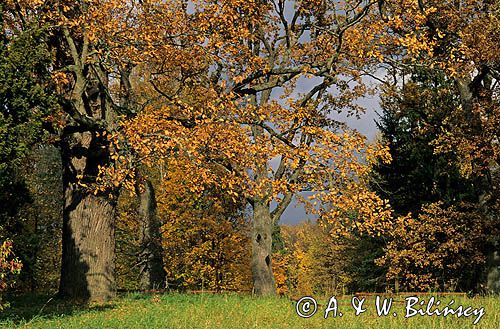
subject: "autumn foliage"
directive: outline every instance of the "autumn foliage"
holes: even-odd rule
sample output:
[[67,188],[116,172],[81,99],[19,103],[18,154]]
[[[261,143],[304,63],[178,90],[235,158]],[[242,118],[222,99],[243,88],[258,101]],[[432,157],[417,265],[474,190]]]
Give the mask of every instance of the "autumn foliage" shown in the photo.
[[[1,51],[9,61],[1,62],[6,75],[0,74],[0,136],[0,168],[8,163],[9,175],[24,165],[19,159],[45,133],[60,152],[62,220],[62,243],[60,295],[85,300],[109,299],[116,294],[115,267],[119,275],[118,286],[133,290],[152,258],[144,255],[152,243],[166,275],[166,286],[173,289],[252,290],[260,296],[278,293],[328,293],[368,289],[450,290],[459,289],[478,290],[478,277],[488,275],[488,256],[495,252],[499,205],[499,64],[499,1],[477,0],[448,1],[386,0],[279,0],[257,1],[231,0],[88,0],[78,1],[8,0],[0,3]],[[345,116],[363,118],[365,97],[381,94],[386,118],[380,139],[371,141],[344,122]],[[283,248],[274,251],[275,231],[289,206],[297,200],[318,223],[282,228]],[[33,30],[39,47],[30,46],[25,32]],[[3,245],[2,258],[10,257],[11,247]],[[388,136],[388,125],[394,125],[394,136]],[[50,248],[59,248],[57,238]],[[11,272],[20,268],[4,267]]]
[[[165,288],[177,290],[234,291],[251,291],[251,277],[248,244],[249,225],[242,203],[224,194],[214,186],[204,186],[201,192],[193,192],[191,183],[196,172],[190,170],[189,162],[184,162],[184,166],[172,160],[156,168],[148,170],[150,179],[154,182],[157,204],[157,215],[159,219],[163,266],[166,273]],[[120,197],[117,225],[117,244],[119,251],[117,262],[118,284],[125,289],[137,289],[141,266],[141,250],[140,221],[137,211],[137,200],[134,195],[127,192]]]
[[480,212],[471,205],[465,205],[446,207],[441,203],[435,203],[424,206],[418,218],[404,217],[399,219],[391,233],[394,238],[387,246],[387,254],[376,262],[388,266],[388,279],[398,281],[401,289],[426,291],[443,291],[470,290],[475,289],[474,285],[486,261],[485,250],[489,237],[493,236],[495,228],[481,217]]
[[167,273],[167,286],[171,289],[180,289],[222,291],[251,291],[250,253],[248,248],[249,242],[249,229],[248,220],[241,199],[235,199],[213,186],[205,186],[203,192],[197,193],[190,190],[194,172],[188,172],[189,167],[173,167],[171,163],[166,163],[167,170],[158,188],[158,199],[159,213],[164,222],[161,227],[165,269]]
[[14,276],[20,273],[22,265],[18,258],[15,257],[13,253],[13,248],[12,241],[8,240],[4,240],[0,246],[0,310],[9,305],[2,302],[1,295],[6,289],[14,283]]

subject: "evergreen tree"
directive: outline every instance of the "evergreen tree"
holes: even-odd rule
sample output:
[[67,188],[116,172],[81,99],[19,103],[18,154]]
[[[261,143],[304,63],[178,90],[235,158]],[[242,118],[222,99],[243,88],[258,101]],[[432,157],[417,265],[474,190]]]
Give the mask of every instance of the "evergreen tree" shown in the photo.
[[[21,280],[30,285],[34,289],[35,270],[38,256],[45,251],[40,250],[41,244],[52,245],[43,239],[37,226],[42,223],[41,218],[47,209],[50,213],[50,206],[34,211],[37,195],[32,195],[32,191],[40,189],[34,185],[41,180],[35,179],[37,175],[46,175],[51,168],[50,164],[44,168],[34,165],[33,159],[47,154],[33,146],[43,142],[48,135],[46,130],[50,125],[47,119],[56,108],[56,99],[53,95],[50,68],[52,55],[45,41],[47,36],[44,30],[33,26],[22,31],[7,28],[2,24],[3,28],[0,37],[0,242],[8,238],[13,239],[15,251],[24,264]],[[0,4],[0,23],[2,23],[3,11]],[[44,194],[45,202],[50,203],[48,194]],[[59,177],[52,173],[48,173],[53,177]],[[57,191],[51,187],[47,191]],[[45,227],[51,227],[51,224],[46,223]],[[47,254],[54,255],[54,250]],[[48,164],[47,160],[41,163]]]
[[431,289],[468,291],[477,289],[484,266],[490,237],[494,227],[479,211],[479,196],[482,190],[475,178],[464,177],[461,173],[457,150],[451,148],[446,152],[437,152],[436,148],[451,115],[461,105],[459,94],[453,81],[437,69],[415,68],[408,80],[403,82],[402,86],[387,89],[383,97],[379,126],[384,141],[388,143],[393,161],[390,165],[379,164],[374,168],[372,186],[377,193],[389,201],[398,216],[405,216],[411,212],[411,217],[402,217],[397,220],[384,249],[386,255],[378,260],[377,264],[387,266],[387,279],[398,284],[403,289],[427,291]]
[[378,164],[375,168],[372,186],[380,195],[389,200],[396,213],[400,215],[405,215],[409,212],[418,214],[422,205],[434,202],[441,201],[448,205],[464,201],[477,202],[477,193],[474,188],[472,181],[461,176],[457,164],[456,155],[452,152],[436,154],[434,145],[441,131],[442,124],[447,116],[459,103],[459,99],[453,92],[453,86],[451,81],[438,71],[427,69],[416,69],[409,80],[398,90],[387,90],[382,101],[382,111],[378,124],[383,140],[388,143],[393,161],[389,164]]

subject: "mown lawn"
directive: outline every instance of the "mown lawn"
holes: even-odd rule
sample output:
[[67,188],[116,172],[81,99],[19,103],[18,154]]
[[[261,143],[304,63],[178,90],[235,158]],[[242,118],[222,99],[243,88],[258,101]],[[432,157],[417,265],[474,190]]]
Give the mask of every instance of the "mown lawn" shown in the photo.
[[[405,319],[405,297],[397,297],[389,316],[377,317],[374,297],[367,298],[364,304],[366,312],[355,317],[351,303],[351,297],[338,298],[338,313],[342,312],[343,316],[323,318],[327,300],[318,298],[318,312],[310,318],[302,319],[296,313],[296,303],[286,298],[257,298],[232,294],[217,295],[203,294],[176,294],[154,295],[129,294],[109,303],[89,305],[85,307],[51,300],[47,303],[49,298],[26,296],[12,300],[10,309],[0,314],[0,327],[5,328],[160,328],[278,328],[438,328],[500,328],[500,297],[455,298],[454,308],[460,305],[476,308],[484,307],[485,314],[476,326],[472,326],[476,316],[458,318],[452,315],[446,317],[426,316],[416,316]],[[436,297],[441,301],[440,308],[447,305],[452,297]],[[426,301],[430,296],[418,296]]]

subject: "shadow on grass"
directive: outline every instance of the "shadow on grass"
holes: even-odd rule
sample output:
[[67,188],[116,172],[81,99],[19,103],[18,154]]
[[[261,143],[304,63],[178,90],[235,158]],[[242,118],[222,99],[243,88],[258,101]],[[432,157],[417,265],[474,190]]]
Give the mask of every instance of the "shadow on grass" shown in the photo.
[[25,294],[17,296],[7,296],[3,299],[10,303],[10,307],[0,312],[0,326],[8,324],[20,324],[27,323],[38,318],[48,319],[78,314],[88,312],[112,310],[115,306],[112,302],[108,302],[99,304],[89,304],[73,302],[48,295]]

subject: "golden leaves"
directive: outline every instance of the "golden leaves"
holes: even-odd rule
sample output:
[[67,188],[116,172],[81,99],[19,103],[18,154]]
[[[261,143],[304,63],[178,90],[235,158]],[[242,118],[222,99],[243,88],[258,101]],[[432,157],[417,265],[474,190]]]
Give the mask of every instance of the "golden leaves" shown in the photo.
[[481,247],[485,240],[485,236],[493,233],[492,228],[472,204],[462,204],[458,206],[446,207],[441,203],[434,203],[425,206],[418,218],[414,218],[409,214],[396,220],[390,234],[392,238],[387,247],[386,255],[376,262],[381,265],[386,265],[390,268],[386,276],[390,280],[398,280],[401,285],[411,290],[427,291],[431,289],[454,289],[452,284],[469,273],[474,275],[476,266],[483,264],[485,260]]
[[59,72],[55,72],[52,74],[52,78],[57,86],[58,85],[64,86],[70,83],[70,80],[65,72],[57,71]]
[[[370,232],[375,230],[376,218],[387,218],[385,205],[368,192],[364,179],[370,167],[363,162],[379,157],[388,160],[386,149],[368,146],[362,136],[332,121],[332,112],[345,110],[354,115],[361,111],[354,101],[368,92],[357,69],[374,60],[380,60],[381,53],[376,44],[384,24],[374,24],[370,30],[361,24],[350,23],[354,16],[362,13],[364,8],[356,2],[348,1],[340,7],[350,9],[342,11],[328,3],[321,3],[331,8],[316,8],[313,1],[301,2],[298,26],[286,29],[274,6],[255,1],[232,0],[215,2],[197,1],[188,13],[182,1],[147,1],[133,6],[125,0],[97,0],[80,9],[78,16],[64,7],[50,18],[56,23],[67,28],[72,36],[82,44],[79,54],[88,56],[82,65],[101,65],[106,67],[113,88],[109,88],[111,98],[119,98],[121,91],[121,69],[133,66],[131,87],[134,100],[143,111],[122,123],[113,137],[107,137],[110,165],[99,169],[98,181],[103,185],[132,187],[133,172],[138,163],[150,166],[167,161],[184,168],[185,176],[190,178],[186,188],[194,195],[200,195],[207,186],[219,186],[233,199],[258,197],[270,199],[304,190],[327,191],[320,201],[324,203],[323,214],[333,221],[356,208]],[[325,84],[316,91],[312,80],[310,90],[301,90],[298,80],[309,75]],[[328,205],[337,202],[341,208],[326,216]],[[272,159],[280,159],[282,171],[271,167]],[[303,37],[306,29],[318,29],[309,37]],[[306,27],[307,16],[314,21],[314,25]],[[329,93],[330,89],[338,89],[335,94]]]
[[207,179],[196,182],[202,186],[203,193],[193,192],[193,182],[200,172],[193,170],[191,162],[172,158],[164,164],[167,170],[163,172],[157,190],[158,210],[161,217],[166,219],[162,227],[163,237],[163,246],[165,251],[167,278],[170,282],[176,282],[182,287],[190,289],[227,290],[247,289],[250,282],[250,272],[248,248],[247,225],[239,210],[241,199],[226,195],[225,189],[218,186]]

